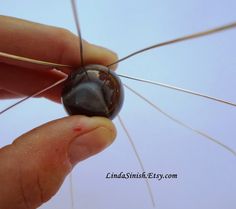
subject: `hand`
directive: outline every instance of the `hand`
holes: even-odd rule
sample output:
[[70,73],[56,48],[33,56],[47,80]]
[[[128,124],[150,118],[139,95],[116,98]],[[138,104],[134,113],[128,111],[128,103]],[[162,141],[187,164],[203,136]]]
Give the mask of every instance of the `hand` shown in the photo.
[[[0,52],[8,53],[29,58],[73,66],[76,67],[80,66],[79,43],[78,37],[77,37],[67,30],[34,23],[10,17],[0,16]],[[7,98],[21,97],[27,95],[29,95],[48,86],[64,77],[60,72],[43,69],[41,66],[34,65],[30,65],[27,63],[18,63],[18,67],[14,65],[15,61],[11,60],[6,64],[1,62],[1,56],[0,59],[0,99]],[[83,55],[85,64],[97,64],[108,65],[115,61],[117,57],[114,53],[106,49],[90,44],[83,40]],[[61,86],[48,91],[45,94],[41,95],[55,101],[60,102],[60,90]]]
[[[72,116],[50,122],[32,130],[16,139],[12,144],[0,149],[0,209],[32,209],[38,207],[43,203],[48,200],[56,193],[66,176],[77,163],[99,152],[112,143],[116,134],[115,128],[111,121],[107,119],[98,117]],[[79,45],[78,38],[70,32],[63,29],[48,26],[8,17],[0,16],[0,51],[25,57],[73,66],[80,66]],[[64,75],[56,71],[44,70],[42,68],[21,63],[18,66],[13,62],[2,63],[0,57],[0,99],[20,97],[31,94],[61,79]],[[84,41],[84,64],[93,63],[107,65],[113,62],[117,59],[116,55],[110,51],[100,47],[92,45]],[[41,95],[47,98],[60,103],[60,91],[61,85]]]

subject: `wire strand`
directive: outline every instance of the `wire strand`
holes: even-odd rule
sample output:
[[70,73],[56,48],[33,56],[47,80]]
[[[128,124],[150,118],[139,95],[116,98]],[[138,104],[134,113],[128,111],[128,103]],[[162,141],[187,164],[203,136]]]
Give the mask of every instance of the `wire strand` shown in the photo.
[[232,29],[236,27],[236,22],[233,22],[233,23],[225,25],[211,29],[204,31],[185,36],[171,40],[153,45],[150,46],[134,52],[108,65],[107,67],[109,67],[125,60],[141,53],[148,51],[152,49],[157,48],[168,45],[180,42],[186,41],[192,39],[199,38],[204,36],[213,34],[219,32],[221,32],[227,30]]
[[40,60],[33,59],[21,56],[10,54],[11,53],[0,52],[0,60],[2,56],[2,58],[5,58],[18,61],[26,62],[32,64],[39,65],[52,68],[56,68],[60,70],[61,69],[68,68],[72,68],[72,66],[61,64],[50,62],[48,62]]
[[226,104],[231,106],[236,107],[236,103],[234,103],[224,100],[214,97],[197,92],[182,88],[181,88],[174,86],[166,84],[159,82],[143,79],[135,77],[133,77],[125,75],[119,74],[119,76],[124,78],[129,79],[136,81],[142,82],[154,85],[166,88],[189,94],[200,97],[210,100],[216,101],[217,102]]
[[125,87],[137,96],[154,108],[156,110],[161,113],[172,121],[189,130],[194,132],[199,135],[200,135],[204,138],[218,145],[223,148],[227,151],[234,155],[235,158],[236,156],[236,151],[214,138],[205,133],[194,128],[190,126],[176,118],[167,113],[160,108],[155,104],[153,103],[145,97],[130,87],[128,85],[124,84]]
[[78,13],[77,7],[76,0],[71,0],[72,9],[73,13],[74,20],[76,25],[77,32],[79,37],[80,51],[80,58],[82,69],[84,66],[83,51],[83,43],[81,30],[79,22]]
[[[145,169],[140,156],[134,143],[134,141],[129,133],[129,132],[121,117],[121,116],[118,115],[118,119],[120,124],[121,124],[121,126],[125,132],[128,139],[133,150],[136,157],[141,168],[142,172],[145,172]],[[155,208],[155,201],[153,193],[150,185],[148,179],[145,179],[145,181],[148,191],[152,204],[153,208]]]
[[67,78],[66,76],[65,78],[61,79],[60,80],[45,88],[32,94],[28,96],[13,104],[6,108],[1,111],[0,110],[0,115],[1,115],[7,111],[18,105],[27,100],[31,98],[39,95],[56,86],[64,82]]

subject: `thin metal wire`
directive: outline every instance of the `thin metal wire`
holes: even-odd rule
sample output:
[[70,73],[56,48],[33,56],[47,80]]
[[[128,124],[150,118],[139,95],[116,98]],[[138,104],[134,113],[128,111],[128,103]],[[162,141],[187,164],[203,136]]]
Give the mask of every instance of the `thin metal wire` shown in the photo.
[[22,99],[17,102],[6,108],[1,111],[0,110],[0,115],[1,115],[10,109],[23,102],[33,97],[40,95],[40,94],[45,92],[50,89],[64,82],[67,78],[66,76],[65,78],[61,79],[60,80],[45,88],[32,94],[33,95],[30,95]]
[[[134,141],[129,133],[129,132],[121,117],[118,114],[118,119],[123,129],[124,130],[131,145],[136,157],[141,168],[142,172],[145,172],[145,169],[141,159],[134,143]],[[150,185],[148,180],[146,177],[145,181],[148,191],[152,204],[152,205],[154,209],[156,204],[155,201],[154,196]]]
[[3,52],[0,52],[0,57],[11,59],[13,60],[25,62],[38,65],[45,66],[52,68],[62,69],[67,68],[72,68],[72,66],[61,64],[49,62],[44,61],[40,60],[33,59],[25,57],[15,55]]
[[[185,36],[171,40],[153,45],[140,50],[134,52],[106,66],[109,67],[125,60],[136,55],[152,49],[172,44],[192,39],[197,38],[204,36],[209,35],[227,30],[232,29],[236,27],[236,22],[232,22],[234,23],[224,25],[216,28],[201,32]],[[50,67],[63,67],[72,68],[72,66],[65,65],[54,63],[47,62],[39,60],[36,60],[24,57],[14,55],[5,53],[4,52],[0,52],[0,57],[6,57],[15,60],[27,62],[34,64],[44,65]],[[74,17],[76,24],[77,32],[79,37],[80,45],[80,56],[82,67],[83,65],[83,44],[80,27],[79,25],[78,14],[76,7],[76,3],[75,0],[71,0]]]
[[[107,66],[108,68],[113,65],[117,63],[125,60],[131,57],[151,49],[167,45],[174,43],[180,42],[191,39],[196,38],[203,36],[212,34],[217,32],[221,32],[225,30],[231,29],[236,27],[236,22],[229,24],[209,30],[182,37],[161,43],[142,49],[132,53],[121,59],[115,62],[110,64]],[[202,97],[216,101],[233,106],[236,106],[236,104],[231,102],[205,95],[185,89],[180,88],[169,85],[156,82],[152,81],[148,81],[143,79],[133,77],[124,75],[120,75],[118,76],[124,77],[135,80],[152,84],[183,92]],[[56,69],[67,68],[72,68],[72,66],[54,63],[42,61],[14,55],[2,52],[0,52],[0,57],[3,57],[19,61],[27,62],[33,64],[41,65],[49,67],[58,68]],[[71,0],[73,12],[77,28],[78,33],[80,40],[80,56],[81,62],[83,65],[83,47],[81,33],[79,25],[77,9],[76,8],[76,2],[73,0]],[[24,101],[31,97],[33,96],[28,96],[30,97],[26,97]],[[37,96],[42,91],[36,92]],[[9,109],[12,108],[10,105]],[[86,74],[88,73],[85,70]]]
[[70,194],[70,198],[71,202],[70,200],[71,205],[71,209],[72,209],[76,208],[73,206],[75,206],[74,201],[74,194],[73,190],[74,192],[73,187],[73,178],[72,171],[69,175],[69,184]]
[[78,13],[77,7],[76,0],[71,0],[72,9],[73,13],[74,20],[76,25],[77,32],[79,37],[80,49],[80,59],[82,68],[84,67],[83,52],[83,46],[82,35],[79,22]]
[[152,49],[168,45],[180,42],[201,37],[208,35],[215,34],[213,33],[221,32],[227,30],[232,29],[236,27],[236,22],[233,22],[233,23],[225,25],[215,28],[201,32],[196,33],[171,40],[157,44],[150,46],[132,53],[108,65],[107,67],[109,67],[125,60],[129,58],[144,52]]
[[196,92],[182,88],[181,88],[174,86],[166,84],[159,82],[157,82],[149,80],[139,78],[135,77],[131,77],[126,75],[119,74],[118,76],[129,79],[142,82],[159,86],[170,89],[178,91],[189,94],[193,95],[207,99],[222,103],[232,106],[236,107],[236,103],[234,103],[224,100],[214,97],[210,96],[197,92]]
[[125,84],[123,84],[125,87],[133,93],[144,101],[146,102],[156,110],[161,113],[172,121],[189,130],[194,132],[199,135],[200,135],[204,138],[211,141],[212,142],[218,145],[223,148],[227,151],[234,155],[235,158],[236,156],[236,151],[226,145],[214,138],[203,132],[196,129],[177,119],[164,111],[155,104],[153,103],[145,97],[130,87]]

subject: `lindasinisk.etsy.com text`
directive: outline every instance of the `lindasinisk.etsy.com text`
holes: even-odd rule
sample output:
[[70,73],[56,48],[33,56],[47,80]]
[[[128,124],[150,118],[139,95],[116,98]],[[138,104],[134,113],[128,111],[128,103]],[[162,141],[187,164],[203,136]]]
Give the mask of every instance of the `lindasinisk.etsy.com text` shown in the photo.
[[178,177],[178,175],[173,173],[174,174],[169,173],[163,174],[165,173],[146,172],[117,172],[119,173],[112,172],[108,172],[105,178],[108,179],[153,179],[157,180],[170,179],[177,179]]

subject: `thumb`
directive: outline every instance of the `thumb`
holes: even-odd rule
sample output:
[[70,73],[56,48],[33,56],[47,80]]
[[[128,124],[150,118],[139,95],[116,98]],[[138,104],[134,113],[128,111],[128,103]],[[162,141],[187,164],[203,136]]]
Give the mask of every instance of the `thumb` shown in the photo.
[[108,119],[97,117],[72,116],[53,121],[39,127],[23,135],[17,139],[12,144],[0,149],[0,208],[5,209],[33,209],[39,206],[44,202],[48,200],[56,193],[66,176],[71,170],[75,164],[99,152],[109,145],[115,137],[115,129],[112,123]]

